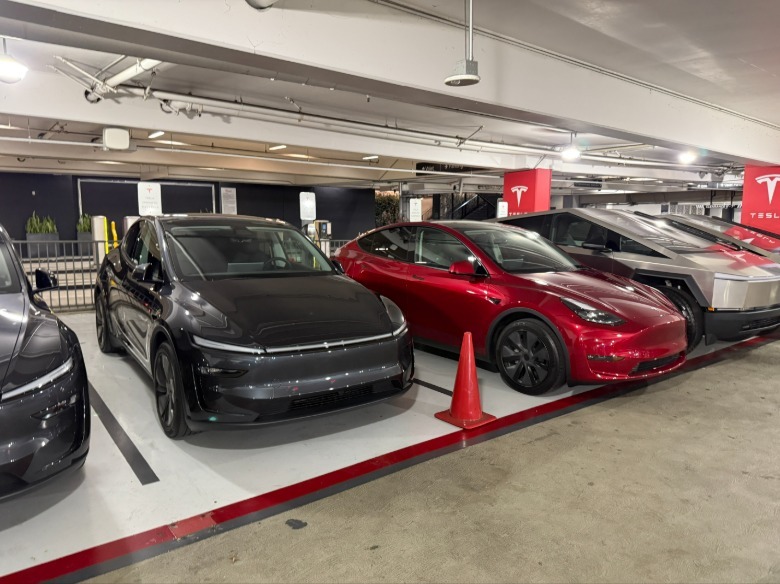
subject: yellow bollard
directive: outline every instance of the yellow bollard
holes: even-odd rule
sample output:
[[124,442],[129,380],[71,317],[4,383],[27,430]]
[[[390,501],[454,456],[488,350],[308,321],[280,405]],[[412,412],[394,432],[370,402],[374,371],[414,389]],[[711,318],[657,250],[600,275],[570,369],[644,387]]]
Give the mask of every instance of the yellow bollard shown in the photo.
[[118,242],[118,235],[116,229],[116,222],[112,220],[111,225],[113,241],[113,246],[114,248],[118,247],[119,243]]
[[109,237],[108,226],[107,217],[104,216],[104,227],[105,239],[104,243],[105,249],[105,254],[109,254]]

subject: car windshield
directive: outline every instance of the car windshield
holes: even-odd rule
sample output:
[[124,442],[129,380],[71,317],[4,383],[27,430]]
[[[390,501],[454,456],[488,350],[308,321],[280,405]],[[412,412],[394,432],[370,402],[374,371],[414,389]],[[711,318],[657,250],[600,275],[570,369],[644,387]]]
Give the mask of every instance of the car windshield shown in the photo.
[[647,218],[629,213],[610,211],[604,211],[593,209],[588,213],[608,225],[613,225],[646,240],[678,253],[709,251],[722,251],[722,248],[713,248],[713,241],[682,231],[663,219]]
[[[762,249],[770,251],[780,251],[780,239],[774,238],[757,232],[743,226],[732,224],[715,217],[705,217],[690,215],[684,215],[681,219],[716,231],[739,240],[745,243],[754,245]],[[670,218],[674,220],[678,217],[671,214]]]
[[572,271],[578,269],[577,262],[536,233],[517,228],[486,227],[476,228],[464,228],[459,230],[472,241],[499,266],[506,271],[512,273],[533,273],[559,271]]
[[15,293],[20,293],[21,287],[11,254],[11,251],[6,243],[0,240],[0,294]]
[[243,220],[221,219],[212,223],[204,221],[178,221],[165,226],[166,239],[177,275],[183,280],[192,279],[208,280],[234,278],[332,274],[334,270],[319,249],[301,233],[291,228]]

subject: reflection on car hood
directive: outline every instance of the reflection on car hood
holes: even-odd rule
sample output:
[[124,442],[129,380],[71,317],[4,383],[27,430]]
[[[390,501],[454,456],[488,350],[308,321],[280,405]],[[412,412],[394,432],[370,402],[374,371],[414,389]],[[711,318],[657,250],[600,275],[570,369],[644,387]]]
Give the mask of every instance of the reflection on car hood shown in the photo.
[[23,313],[25,305],[24,296],[20,293],[14,294],[0,294],[0,388],[2,388],[3,384],[14,349],[15,348],[23,320]]
[[642,322],[676,314],[674,310],[664,304],[642,286],[622,277],[593,270],[583,270],[574,272],[556,272],[535,274],[526,277],[541,285],[554,288],[554,294],[577,299],[597,308],[609,311],[627,320]]
[[715,243],[710,249],[697,252],[687,252],[678,256],[712,272],[759,279],[780,279],[780,265],[769,258],[746,250],[733,250]]
[[222,342],[270,347],[335,341],[380,335],[392,332],[392,326],[383,304],[372,292],[347,277],[336,275],[228,279],[186,282],[185,286],[191,293],[186,293],[182,303],[193,319],[194,334]]

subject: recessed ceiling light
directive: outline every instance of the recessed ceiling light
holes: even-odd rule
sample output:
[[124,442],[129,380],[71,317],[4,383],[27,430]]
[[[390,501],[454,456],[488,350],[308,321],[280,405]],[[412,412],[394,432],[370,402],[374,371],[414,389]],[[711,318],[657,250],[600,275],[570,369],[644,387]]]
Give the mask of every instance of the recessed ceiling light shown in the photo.
[[380,156],[376,155],[370,155],[369,156],[365,156],[361,159],[368,161],[373,160],[378,160]]
[[3,53],[0,57],[0,81],[11,84],[23,80],[29,69],[23,64],[11,56],[7,54],[6,43],[6,39],[4,36],[2,40],[3,49]]
[[686,151],[679,153],[678,158],[679,162],[683,164],[690,164],[694,162],[697,158],[697,154],[692,151]]
[[269,151],[273,151],[285,149],[288,147],[285,145],[280,145],[282,144],[271,147],[268,148]]
[[171,140],[164,139],[162,140],[153,140],[154,142],[162,144],[177,146],[184,146],[189,145],[189,144],[182,142]]
[[165,131],[154,131],[150,133],[149,133],[148,137],[149,139],[153,139],[158,138],[164,135]]

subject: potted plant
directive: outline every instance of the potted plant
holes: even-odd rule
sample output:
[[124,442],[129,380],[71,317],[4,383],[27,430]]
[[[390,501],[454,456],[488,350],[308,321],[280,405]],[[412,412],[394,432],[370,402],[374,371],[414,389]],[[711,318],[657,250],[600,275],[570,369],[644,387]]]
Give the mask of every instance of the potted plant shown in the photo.
[[87,256],[92,254],[92,218],[89,214],[83,213],[79,218],[76,226],[78,243],[77,248],[77,254],[81,256]]
[[51,256],[57,255],[57,244],[52,242],[60,241],[55,220],[49,216],[41,217],[37,216],[35,211],[26,221],[26,236],[28,252],[28,256],[32,258]]

